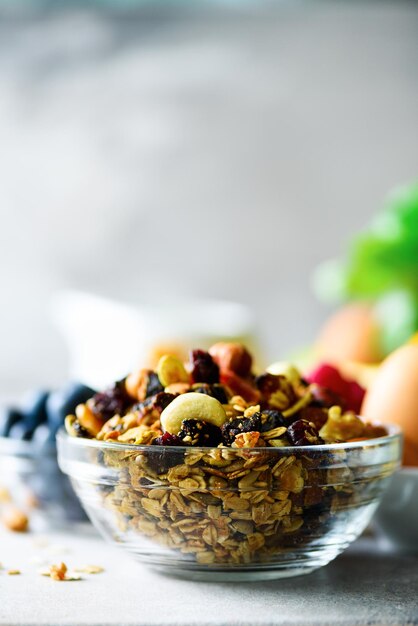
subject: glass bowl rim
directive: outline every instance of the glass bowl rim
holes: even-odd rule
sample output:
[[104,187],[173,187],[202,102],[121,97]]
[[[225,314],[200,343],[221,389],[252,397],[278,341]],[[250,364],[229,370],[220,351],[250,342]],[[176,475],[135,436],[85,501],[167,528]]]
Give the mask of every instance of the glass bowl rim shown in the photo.
[[62,428],[57,432],[56,439],[58,444],[69,442],[73,445],[87,448],[91,448],[120,451],[134,451],[139,452],[150,451],[170,453],[168,451],[181,452],[189,450],[209,452],[207,451],[225,450],[253,452],[294,452],[298,451],[303,452],[325,452],[372,447],[379,445],[386,445],[397,440],[402,441],[402,430],[398,425],[392,424],[380,424],[373,422],[374,425],[384,426],[388,431],[388,435],[358,441],[315,445],[303,446],[291,446],[275,447],[271,446],[244,448],[233,448],[226,446],[222,447],[212,446],[176,446],[144,445],[130,444],[121,442],[105,441],[71,436]]

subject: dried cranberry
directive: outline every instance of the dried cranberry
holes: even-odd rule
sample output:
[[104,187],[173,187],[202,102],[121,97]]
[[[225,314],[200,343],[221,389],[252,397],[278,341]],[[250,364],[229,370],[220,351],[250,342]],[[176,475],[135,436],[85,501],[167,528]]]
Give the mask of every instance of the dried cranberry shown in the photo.
[[207,422],[190,419],[182,421],[182,428],[178,436],[187,444],[199,446],[217,446],[222,440],[222,436],[220,428]]
[[171,446],[184,446],[185,444],[179,436],[171,434],[167,432],[152,441],[152,445]]
[[295,446],[305,446],[322,444],[323,440],[319,437],[319,433],[314,424],[304,419],[301,419],[296,421],[288,427],[287,436],[291,444]]
[[[170,468],[184,463],[184,451],[174,448],[180,446],[184,447],[186,445],[176,434],[175,436],[167,432],[161,436],[153,440],[152,444],[147,452],[147,464],[150,469],[158,474],[166,473]],[[163,448],[153,448],[152,446],[163,446]]]
[[266,432],[282,426],[286,426],[287,424],[285,419],[281,412],[277,410],[264,410],[260,413],[260,417],[261,423],[260,432]]
[[123,381],[116,383],[110,388],[102,392],[96,393],[90,401],[90,407],[94,414],[106,421],[115,415],[124,415],[126,408],[130,405],[130,400],[125,391]]
[[329,408],[335,405],[342,406],[346,405],[341,396],[333,391],[317,384],[313,384],[310,389],[313,399],[310,406],[321,408]]
[[149,371],[148,378],[146,386],[146,397],[150,397],[160,393],[164,391],[164,389],[159,380],[158,376],[155,372]]
[[219,382],[219,367],[214,361],[209,353],[201,350],[192,350],[191,355],[192,370],[191,374],[193,382],[202,382],[211,384]]
[[258,412],[250,417],[244,417],[234,418],[222,426],[222,437],[224,445],[231,445],[234,441],[236,436],[242,433],[249,432],[260,432],[261,422],[260,413]]

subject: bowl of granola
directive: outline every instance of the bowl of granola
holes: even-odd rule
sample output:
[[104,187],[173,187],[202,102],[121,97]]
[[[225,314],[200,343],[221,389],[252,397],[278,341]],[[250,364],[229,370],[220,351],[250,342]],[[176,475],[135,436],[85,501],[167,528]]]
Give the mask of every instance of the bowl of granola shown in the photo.
[[283,365],[282,373],[253,375],[251,357],[242,345],[221,343],[207,351],[193,350],[188,365],[171,355],[162,356],[155,371],[143,368],[83,403],[66,420],[66,432],[58,433],[59,466],[67,473],[89,517],[102,534],[134,554],[142,562],[163,573],[198,580],[263,580],[309,573],[334,559],[362,532],[370,520],[393,473],[400,467],[401,437],[398,427],[366,423],[332,393],[316,384],[308,384],[294,367]]

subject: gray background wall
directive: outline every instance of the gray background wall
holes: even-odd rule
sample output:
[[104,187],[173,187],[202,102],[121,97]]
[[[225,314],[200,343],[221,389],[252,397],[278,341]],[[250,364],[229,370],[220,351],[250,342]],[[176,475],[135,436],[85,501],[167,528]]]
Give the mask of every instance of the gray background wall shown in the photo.
[[67,360],[64,343],[47,318],[50,295],[62,287],[74,287],[130,301],[171,298],[174,293],[230,298],[250,305],[256,313],[263,341],[271,357],[310,341],[328,310],[316,301],[310,289],[310,272],[320,260],[339,254],[348,240],[369,218],[392,186],[416,177],[418,158],[418,4],[399,1],[387,2],[320,2],[208,7],[166,8],[160,4],[117,11],[90,6],[38,11],[2,9],[0,25],[0,269],[1,298],[0,329],[0,392],[14,394],[33,384],[57,384],[66,377]]

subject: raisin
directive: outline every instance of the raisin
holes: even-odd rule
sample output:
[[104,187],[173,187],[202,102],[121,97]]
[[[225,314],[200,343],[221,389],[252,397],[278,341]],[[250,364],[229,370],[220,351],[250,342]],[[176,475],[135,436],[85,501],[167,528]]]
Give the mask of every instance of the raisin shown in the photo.
[[303,419],[308,421],[314,424],[318,431],[319,431],[326,422],[328,418],[328,412],[322,408],[316,406],[312,406],[305,407],[300,410],[297,415],[297,419]]
[[165,391],[159,380],[158,375],[154,372],[149,372],[148,377],[146,388],[146,397],[154,396],[159,393]]
[[281,412],[277,410],[263,410],[260,414],[261,423],[260,432],[266,432],[282,426],[287,426],[287,422]]
[[216,383],[211,385],[204,383],[198,383],[193,385],[190,391],[196,393],[200,393],[211,396],[215,398],[222,404],[228,404],[228,396],[225,388],[223,385]]
[[192,350],[191,355],[192,370],[191,374],[193,382],[202,382],[211,384],[219,382],[219,367],[214,361],[209,353],[201,350]]
[[153,399],[153,406],[161,412],[177,397],[177,394],[168,393],[164,392],[159,392]]
[[94,414],[106,421],[116,415],[123,415],[130,402],[124,388],[124,380],[116,383],[113,386],[103,392],[96,393],[90,401],[89,406]]
[[214,397],[222,404],[228,404],[228,396],[227,392],[225,388],[222,384],[218,384],[216,383],[212,385],[211,389],[213,397]]
[[296,421],[288,427],[287,436],[290,442],[294,446],[301,446],[316,445],[324,443],[320,437],[318,431],[313,423],[303,419],[301,419]]
[[212,446],[210,447],[218,446],[222,439],[221,429],[218,427],[209,423],[202,421],[190,419],[182,421],[182,428],[178,436],[187,444],[198,446]]
[[231,445],[234,441],[236,436],[242,433],[251,432],[260,432],[261,422],[260,413],[256,413],[248,418],[244,417],[234,418],[222,426],[222,437],[224,445]]

